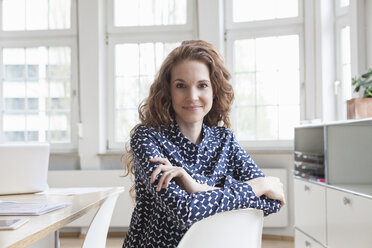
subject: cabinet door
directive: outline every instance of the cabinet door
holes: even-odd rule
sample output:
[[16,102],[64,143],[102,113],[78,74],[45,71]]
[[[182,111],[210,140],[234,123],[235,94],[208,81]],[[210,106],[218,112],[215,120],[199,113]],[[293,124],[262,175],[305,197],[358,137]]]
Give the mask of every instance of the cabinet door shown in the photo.
[[311,183],[297,179],[295,179],[294,182],[295,204],[295,226],[316,240],[325,245],[326,243],[326,210],[325,206],[326,201],[325,196],[325,187],[320,185]]
[[311,238],[296,229],[295,230],[295,248],[323,248],[323,246],[318,243]]
[[327,219],[328,243],[329,247],[345,248],[356,247],[371,247],[372,241],[372,199],[369,199],[359,196],[328,188],[327,191]]

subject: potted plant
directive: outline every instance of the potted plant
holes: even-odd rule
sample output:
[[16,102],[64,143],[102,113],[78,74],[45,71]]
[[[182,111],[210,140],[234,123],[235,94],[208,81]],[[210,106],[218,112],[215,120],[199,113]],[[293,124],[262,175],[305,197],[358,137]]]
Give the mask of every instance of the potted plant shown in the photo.
[[354,98],[347,101],[347,119],[356,119],[372,117],[372,67],[368,72],[362,75],[358,78],[352,78],[352,84],[355,88],[354,91],[358,93],[361,88],[364,88],[363,98]]

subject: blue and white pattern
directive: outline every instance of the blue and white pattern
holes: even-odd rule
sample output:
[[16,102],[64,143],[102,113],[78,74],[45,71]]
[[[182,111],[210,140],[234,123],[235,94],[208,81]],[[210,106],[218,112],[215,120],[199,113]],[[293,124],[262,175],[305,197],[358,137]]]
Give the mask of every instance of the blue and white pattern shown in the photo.
[[[252,159],[237,142],[230,129],[222,127],[209,127],[203,124],[202,133],[202,142],[197,146],[180,132],[178,125],[174,123],[158,131],[152,128],[144,126],[138,126],[131,138],[131,148],[133,153],[135,174],[136,205],[132,217],[129,229],[122,247],[176,247],[185,233],[192,224],[202,219],[220,212],[238,209],[255,208],[263,210],[265,216],[280,210],[280,201],[269,199],[265,196],[257,197],[249,184],[242,182],[258,177],[264,177],[263,173],[257,166]],[[157,192],[156,188],[160,175],[154,184],[150,184],[150,176],[159,163],[148,162],[151,157],[163,157],[168,159],[172,165],[182,167],[199,183],[207,184],[211,186],[220,187],[219,189],[190,194],[183,190],[172,179],[167,188]]]

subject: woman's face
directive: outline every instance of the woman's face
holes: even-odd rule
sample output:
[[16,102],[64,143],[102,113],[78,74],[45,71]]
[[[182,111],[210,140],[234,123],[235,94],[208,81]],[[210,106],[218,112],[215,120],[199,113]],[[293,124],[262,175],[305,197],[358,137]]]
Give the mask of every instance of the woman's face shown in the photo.
[[207,65],[201,62],[193,60],[185,60],[174,66],[171,72],[171,93],[172,105],[175,112],[176,121],[180,125],[198,124],[202,125],[203,119],[208,113],[211,110],[213,101],[213,94],[212,85],[210,81],[209,72]]

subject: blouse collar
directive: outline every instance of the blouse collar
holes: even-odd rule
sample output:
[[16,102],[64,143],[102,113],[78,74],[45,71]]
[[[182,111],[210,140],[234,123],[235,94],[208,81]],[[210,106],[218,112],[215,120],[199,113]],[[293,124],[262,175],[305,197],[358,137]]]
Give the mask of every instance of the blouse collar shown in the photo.
[[182,144],[186,144],[191,147],[193,148],[197,148],[199,149],[205,147],[208,143],[211,133],[211,128],[206,125],[203,122],[201,134],[201,139],[202,139],[199,145],[197,145],[192,142],[180,131],[178,123],[174,120],[170,125],[170,131],[172,135],[175,139],[174,141],[178,142]]

